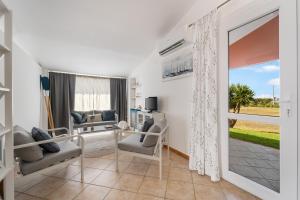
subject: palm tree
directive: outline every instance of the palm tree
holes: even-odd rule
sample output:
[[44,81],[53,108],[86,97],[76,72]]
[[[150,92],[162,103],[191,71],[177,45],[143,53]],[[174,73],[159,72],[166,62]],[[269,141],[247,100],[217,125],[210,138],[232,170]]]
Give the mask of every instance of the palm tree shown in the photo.
[[[254,92],[249,86],[240,84],[231,84],[229,90],[229,109],[233,110],[233,113],[239,113],[240,111],[241,106],[245,106],[249,105],[250,102],[254,100],[254,98],[253,98],[255,94]],[[231,119],[230,118],[229,123],[230,128],[233,128],[237,121],[236,119]]]

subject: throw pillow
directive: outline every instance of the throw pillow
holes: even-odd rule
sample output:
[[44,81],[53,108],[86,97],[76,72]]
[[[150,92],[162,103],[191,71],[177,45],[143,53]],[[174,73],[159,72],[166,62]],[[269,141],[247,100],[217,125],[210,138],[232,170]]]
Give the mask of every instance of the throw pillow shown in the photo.
[[[154,119],[152,118],[148,118],[150,119],[146,119],[141,130],[143,132],[147,132],[154,123]],[[141,134],[140,142],[143,142],[145,137],[145,134]]]
[[115,111],[111,110],[106,110],[108,111],[102,111],[102,120],[105,121],[114,121],[115,119]]
[[[151,147],[156,145],[158,138],[158,136],[154,135],[146,135],[142,145],[145,147]],[[161,130],[159,126],[157,125],[153,125],[148,131],[148,132],[155,133],[160,133]]]
[[[52,137],[45,131],[41,129],[34,127],[32,130],[32,137],[33,137],[35,141],[42,141],[50,139],[52,139]],[[60,148],[57,143],[53,142],[49,142],[51,143],[41,144],[39,145],[47,152],[51,153],[55,153],[60,151]]]
[[[37,146],[33,146],[20,149],[16,149],[14,152],[16,157],[18,157],[22,160],[24,161],[31,162],[39,160],[43,158],[43,153],[41,148],[39,147],[41,146],[35,145]],[[14,145],[20,145],[30,143],[32,143],[36,141],[32,138],[31,133],[27,132],[26,130],[19,126],[14,126],[13,130],[14,138]]]
[[71,112],[71,116],[73,117],[74,121],[74,123],[79,124],[83,123],[82,122],[82,115],[80,113],[76,112]]

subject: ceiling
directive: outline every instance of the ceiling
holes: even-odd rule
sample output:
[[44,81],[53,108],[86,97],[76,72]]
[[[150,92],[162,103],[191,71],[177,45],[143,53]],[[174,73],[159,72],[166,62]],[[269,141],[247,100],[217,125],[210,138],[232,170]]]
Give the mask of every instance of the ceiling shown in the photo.
[[74,72],[107,75],[127,75],[152,51],[155,46],[157,41],[165,35],[191,7],[197,0],[47,0],[4,0],[8,7],[13,10],[14,18],[14,33],[15,41],[27,51],[43,66],[51,69]]

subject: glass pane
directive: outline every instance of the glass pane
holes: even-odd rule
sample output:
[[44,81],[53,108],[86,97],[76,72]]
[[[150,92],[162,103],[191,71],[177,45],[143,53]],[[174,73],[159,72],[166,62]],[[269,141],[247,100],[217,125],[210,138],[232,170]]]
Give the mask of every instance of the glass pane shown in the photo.
[[229,127],[235,122],[234,128],[229,128],[229,170],[247,178],[264,186],[277,192],[281,191],[280,190],[280,141],[279,126],[277,125],[251,121],[229,119]]
[[242,26],[229,32],[229,104],[229,112],[258,115],[275,116],[279,116],[280,83],[280,72],[279,49],[279,21],[278,12],[273,13]]

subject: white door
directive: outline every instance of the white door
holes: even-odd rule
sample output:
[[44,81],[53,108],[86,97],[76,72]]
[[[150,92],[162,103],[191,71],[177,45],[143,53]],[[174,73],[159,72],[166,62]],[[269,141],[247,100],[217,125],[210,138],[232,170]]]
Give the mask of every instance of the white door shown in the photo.
[[297,199],[297,111],[297,14],[297,7],[296,0],[285,1],[281,0],[241,0],[228,3],[220,12],[219,55],[220,65],[219,73],[220,103],[220,125],[222,168],[222,176],[227,180],[252,193],[263,199]]

